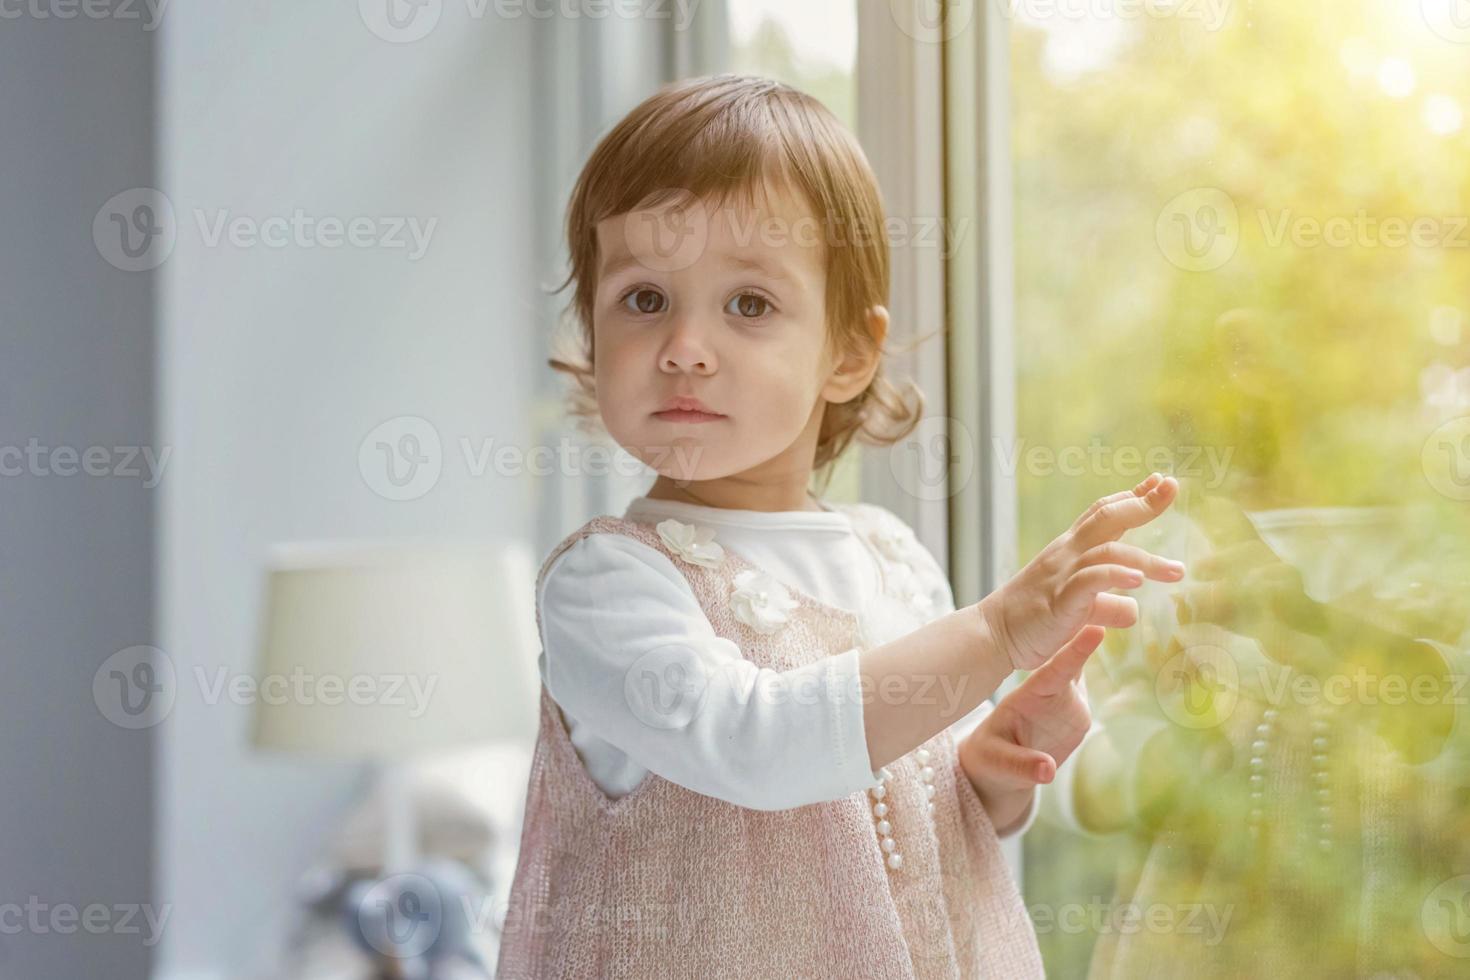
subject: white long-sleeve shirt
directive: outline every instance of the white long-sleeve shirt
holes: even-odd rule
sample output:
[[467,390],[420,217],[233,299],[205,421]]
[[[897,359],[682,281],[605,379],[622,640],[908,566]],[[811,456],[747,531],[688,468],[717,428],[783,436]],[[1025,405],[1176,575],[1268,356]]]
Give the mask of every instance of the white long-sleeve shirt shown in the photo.
[[[855,698],[780,696],[780,691],[856,691],[860,649],[855,647],[788,672],[766,670],[743,658],[735,642],[716,635],[682,572],[660,551],[626,535],[594,534],[576,541],[549,566],[537,597],[541,626],[540,676],[566,720],[571,740],[591,779],[612,799],[628,794],[650,771],[687,788],[753,809],[780,809],[838,798],[870,787],[876,780],[867,752],[862,700]],[[634,498],[623,516],[650,525],[667,518],[714,529],[721,545],[817,600],[858,614],[872,643],[884,643],[900,634],[893,625],[869,617],[880,582],[875,559],[845,513],[836,510],[767,512],[718,508],[645,497]],[[697,655],[707,682],[698,713],[686,724],[671,727],[651,726],[624,694],[625,677],[641,656],[673,642]],[[927,552],[920,580],[928,584],[937,613],[955,608],[943,571]],[[988,701],[950,726],[958,741],[990,711]],[[1024,831],[1035,817],[1034,800],[1021,822],[1005,834]]]

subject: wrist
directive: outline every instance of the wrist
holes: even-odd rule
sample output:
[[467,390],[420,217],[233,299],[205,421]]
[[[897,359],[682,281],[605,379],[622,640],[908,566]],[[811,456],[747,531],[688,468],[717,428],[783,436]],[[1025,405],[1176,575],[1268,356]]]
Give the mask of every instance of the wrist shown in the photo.
[[998,834],[1002,834],[1021,822],[1035,799],[1036,786],[1025,786],[1003,785],[982,775],[971,779],[972,786]]
[[1012,645],[999,608],[1000,590],[995,590],[971,607],[978,647],[995,665],[1008,673],[1018,669],[1015,663]]
[[1037,806],[1039,786],[1034,786],[1024,792],[1019,812],[1009,821],[998,821],[992,816],[992,823],[998,838],[1003,838],[1013,835],[1030,824]]
[[[1020,823],[1031,805],[1035,795],[1035,785],[1019,786],[1005,782],[987,774],[987,769],[982,760],[976,757],[975,750],[979,743],[975,737],[967,737],[957,745],[957,756],[963,774],[969,781],[998,834]],[[980,731],[978,727],[972,736],[977,736]]]

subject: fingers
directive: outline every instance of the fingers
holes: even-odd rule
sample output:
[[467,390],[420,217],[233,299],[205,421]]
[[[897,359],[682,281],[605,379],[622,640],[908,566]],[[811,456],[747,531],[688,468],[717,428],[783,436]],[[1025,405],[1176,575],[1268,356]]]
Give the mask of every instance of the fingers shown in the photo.
[[1141,571],[1149,578],[1158,581],[1179,582],[1185,576],[1185,566],[1180,562],[1154,555],[1140,547],[1118,541],[1110,541],[1088,550],[1079,558],[1079,565],[1084,566],[1101,563],[1110,563],[1122,565]]
[[1136,486],[1133,490],[1120,491],[1103,497],[1091,504],[1087,510],[1075,520],[1072,526],[1074,532],[1103,506],[1118,501],[1145,494],[1153,489],[1162,478],[1156,471]]
[[1174,476],[1166,476],[1151,489],[1141,494],[1129,493],[1121,499],[1111,500],[1103,497],[1094,511],[1075,528],[1074,537],[1079,546],[1085,550],[1107,541],[1116,539],[1129,529],[1139,527],[1155,519],[1167,509],[1177,497],[1179,485]]
[[979,747],[979,763],[988,772],[1004,783],[1019,787],[1051,782],[1056,773],[1056,764],[1050,755],[1039,750],[1026,748],[999,737],[990,737],[985,739]]
[[1136,600],[1130,596],[1124,596],[1105,592],[1097,595],[1095,599],[1093,609],[1087,620],[1091,624],[1113,628],[1129,628],[1137,623],[1139,614]]
[[1135,588],[1141,585],[1144,579],[1143,573],[1123,565],[1106,563],[1087,566],[1073,573],[1061,590],[1058,604],[1063,611],[1074,612],[1088,608],[1096,595],[1114,588]]
[[1065,689],[1069,684],[1080,679],[1082,670],[1088,658],[1099,646],[1106,632],[1102,626],[1089,625],[1084,627],[1048,661],[1028,676],[1021,686],[1035,693],[1045,695],[1057,693]]

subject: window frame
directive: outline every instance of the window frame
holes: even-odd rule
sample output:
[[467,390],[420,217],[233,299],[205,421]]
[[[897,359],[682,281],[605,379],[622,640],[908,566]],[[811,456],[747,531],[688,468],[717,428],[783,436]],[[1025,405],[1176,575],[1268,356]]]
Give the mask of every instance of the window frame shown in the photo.
[[[930,341],[891,359],[891,376],[912,376],[926,394],[925,418],[940,417],[951,448],[962,464],[947,471],[947,497],[923,501],[902,488],[917,485],[912,442],[864,455],[864,496],[903,517],[949,573],[957,607],[977,602],[1017,571],[1018,511],[1015,474],[990,447],[1013,444],[1016,430],[1014,343],[1013,180],[1010,152],[1009,24],[999,5],[963,0],[905,0],[926,14],[942,3],[945,26],[932,32],[903,29],[894,3],[858,3],[858,135],[877,174],[890,219],[942,215],[945,229],[962,229],[952,255],[939,248],[895,248],[890,309],[895,342],[910,339],[917,324],[943,324],[943,344]],[[1023,883],[1020,835],[1000,842],[1017,884]]]

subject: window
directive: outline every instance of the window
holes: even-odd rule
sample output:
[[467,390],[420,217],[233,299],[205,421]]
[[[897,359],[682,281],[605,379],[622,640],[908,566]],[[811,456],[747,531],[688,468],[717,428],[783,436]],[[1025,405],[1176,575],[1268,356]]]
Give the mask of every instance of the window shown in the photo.
[[856,0],[810,0],[797,4],[784,0],[728,0],[732,70],[741,73],[763,75],[784,81],[818,98],[851,129],[856,130],[856,89],[857,23]]
[[1027,3],[991,15],[1009,50],[1009,167],[1013,208],[1015,437],[995,447],[1016,485],[1018,554],[1026,561],[1100,494],[1129,487],[1155,469],[1177,474],[1185,490],[1169,517],[1124,538],[1187,563],[1191,577],[1181,586],[1144,585],[1138,627],[1113,632],[1087,669],[1092,708],[1104,731],[1074,758],[1073,830],[1040,820],[1024,843],[1024,887],[1052,976],[1132,977],[1163,961],[1178,976],[1440,975],[1470,953],[1470,863],[1465,852],[1466,743],[1448,727],[1465,711],[1463,654],[1470,642],[1465,544],[1470,541],[1470,146],[1470,25],[1449,1]]

